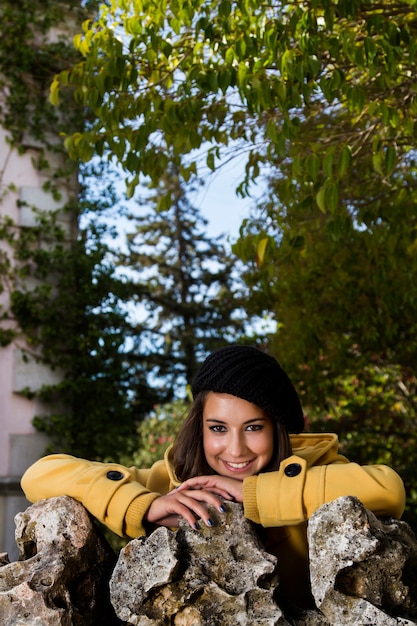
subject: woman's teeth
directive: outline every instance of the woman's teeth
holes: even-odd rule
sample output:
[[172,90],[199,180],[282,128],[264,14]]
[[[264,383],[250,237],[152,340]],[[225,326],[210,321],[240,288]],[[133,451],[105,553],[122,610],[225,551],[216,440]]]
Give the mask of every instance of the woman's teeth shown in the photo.
[[240,469],[245,467],[250,463],[248,462],[236,463],[228,462],[227,464],[232,467],[238,469]]

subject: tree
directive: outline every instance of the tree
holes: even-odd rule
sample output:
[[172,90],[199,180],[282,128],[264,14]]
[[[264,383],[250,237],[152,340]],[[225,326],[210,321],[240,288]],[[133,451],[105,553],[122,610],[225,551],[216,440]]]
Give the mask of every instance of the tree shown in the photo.
[[[58,76],[52,86],[52,101],[57,102],[61,90],[70,85],[76,100],[89,108],[96,116],[87,132],[68,137],[67,146],[72,153],[87,159],[93,154],[108,149],[131,175],[129,186],[132,190],[142,176],[149,176],[155,183],[164,172],[168,158],[163,146],[172,147],[172,156],[184,177],[197,170],[201,156],[195,150],[202,148],[212,169],[232,140],[242,143],[248,151],[247,178],[240,192],[247,193],[249,181],[257,178],[263,164],[271,159],[285,161],[290,146],[298,146],[294,171],[294,179],[310,183],[310,191],[324,212],[336,209],[338,182],[363,155],[373,154],[374,175],[383,180],[401,165],[402,157],[414,146],[415,98],[413,87],[416,24],[412,1],[377,3],[372,0],[311,1],[261,4],[255,0],[189,1],[148,0],[138,3],[122,0],[102,7],[98,19],[86,22],[75,42],[84,60]],[[301,121],[307,117],[312,119],[326,112],[344,112],[345,124],[333,132],[319,124],[307,151],[300,132]]]
[[134,230],[128,237],[128,254],[119,256],[120,268],[129,268],[131,296],[131,302],[138,304],[138,315],[144,320],[137,323],[137,337],[134,341],[136,353],[147,355],[148,381],[157,380],[166,401],[192,382],[200,361],[211,351],[228,342],[245,341],[245,334],[250,320],[244,308],[243,284],[239,277],[239,265],[232,256],[228,256],[220,237],[211,240],[204,232],[207,222],[190,203],[188,195],[192,193],[190,186],[185,187],[175,169],[168,169],[145,200],[146,206],[153,205],[152,213],[140,216],[133,215]]
[[[90,180],[80,191],[77,209],[85,221],[88,214],[90,218],[69,246],[52,248],[42,266],[42,280],[39,289],[27,288],[15,289],[12,298],[12,311],[19,322],[21,330],[41,351],[43,363],[63,373],[59,384],[43,385],[38,394],[54,411],[35,417],[34,424],[39,430],[48,434],[54,450],[63,450],[86,458],[115,459],[128,452],[129,439],[136,430],[138,424],[158,400],[158,395],[148,387],[144,366],[133,350],[128,350],[128,340],[134,332],[125,309],[126,287],[117,276],[113,253],[103,241],[104,235],[109,236],[108,228],[101,229],[95,211],[104,210],[104,195],[99,203],[94,204],[89,191]],[[41,276],[36,264],[32,277]],[[32,395],[31,389],[21,391]],[[83,182],[88,179],[84,171]]]
[[[309,377],[310,400],[316,402],[321,392],[326,396],[325,381],[345,369],[362,367],[370,358],[414,368],[417,330],[415,319],[417,260],[415,242],[417,220],[414,158],[410,155],[407,168],[394,174],[387,189],[381,189],[379,181],[373,178],[372,165],[364,159],[340,188],[338,209],[327,217],[291,178],[291,163],[280,167],[278,173],[271,162],[271,176],[264,200],[253,210],[252,217],[242,228],[240,241],[234,248],[246,262],[245,276],[255,302],[261,301],[273,312],[281,327],[276,340],[288,368],[299,377],[299,364],[307,364],[312,373]],[[259,248],[262,241],[264,245],[261,267],[252,261],[255,249]],[[311,139],[307,123],[303,134],[307,144]],[[337,116],[327,124],[339,125]]]

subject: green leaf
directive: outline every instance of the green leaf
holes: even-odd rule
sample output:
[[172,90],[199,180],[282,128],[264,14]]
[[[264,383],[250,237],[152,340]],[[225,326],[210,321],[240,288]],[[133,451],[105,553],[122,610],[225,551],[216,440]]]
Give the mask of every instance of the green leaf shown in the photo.
[[270,118],[267,123],[266,128],[266,133],[269,138],[275,143],[277,143],[279,136],[279,132],[278,132],[276,120],[274,118]]
[[323,170],[326,177],[331,178],[333,175],[334,152],[334,148],[330,148],[326,153],[323,159]]
[[240,62],[239,65],[237,75],[238,82],[238,86],[242,87],[246,86],[246,78],[248,74],[248,68],[245,62]]
[[287,88],[284,81],[280,80],[277,85],[276,88],[276,92],[280,101],[283,105],[286,101],[287,95]]
[[352,155],[350,146],[344,145],[341,150],[339,159],[338,168],[338,174],[341,179],[350,168],[352,163]]
[[230,65],[232,64],[235,58],[235,53],[233,47],[229,47],[226,51],[225,56],[225,62]]
[[292,77],[293,70],[294,56],[294,51],[287,49],[282,56],[280,64],[282,73],[284,76],[289,78]]
[[372,155],[372,159],[373,167],[376,172],[382,176],[384,176],[383,161],[383,156],[381,152],[379,152],[381,151],[377,152]]
[[320,160],[316,154],[309,154],[305,160],[305,168],[313,182],[317,182],[319,172],[320,164]]
[[232,6],[230,0],[222,0],[219,5],[219,16],[226,18],[230,15]]
[[226,68],[220,70],[218,76],[218,85],[224,94],[227,90],[231,85],[232,73],[230,69]]
[[210,151],[207,155],[206,163],[210,170],[214,171],[215,169],[215,157],[213,151]]
[[389,145],[386,150],[385,155],[385,171],[387,175],[393,174],[392,173],[395,167],[397,159],[397,151],[395,146],[391,145]]
[[338,206],[339,198],[339,191],[337,183],[334,181],[328,181],[325,191],[325,205],[331,213],[335,212]]

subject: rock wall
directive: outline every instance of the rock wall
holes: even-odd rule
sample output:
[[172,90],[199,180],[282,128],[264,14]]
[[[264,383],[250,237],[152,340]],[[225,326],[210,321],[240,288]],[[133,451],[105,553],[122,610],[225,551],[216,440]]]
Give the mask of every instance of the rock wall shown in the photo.
[[109,599],[108,582],[117,558],[94,525],[83,506],[71,498],[61,497],[38,502],[15,517],[16,527],[15,535],[19,553],[18,562],[7,563],[6,555],[2,555],[2,565],[0,569],[0,625],[5,626],[109,626],[119,623]]
[[313,594],[317,607],[324,613],[330,624],[390,626],[396,624],[415,624],[417,619],[417,540],[407,523],[396,520],[379,520],[354,497],[344,497],[322,506],[310,519],[308,530],[311,581]]
[[0,563],[0,623],[5,626],[93,626],[112,626],[118,624],[145,626],[237,626],[372,626],[417,625],[417,540],[407,523],[396,520],[379,520],[353,497],[340,498],[321,507],[310,519],[308,531],[312,590],[317,609],[289,615],[277,602],[275,591],[280,584],[276,571],[276,558],[265,551],[258,538],[255,527],[243,517],[241,504],[228,504],[228,513],[217,517],[215,529],[202,528],[198,533],[185,524],[176,532],[160,527],[148,537],[130,541],[117,558],[102,537],[101,532],[80,504],[65,496],[39,502],[16,516],[16,540],[19,550],[19,561],[9,564],[4,554]]

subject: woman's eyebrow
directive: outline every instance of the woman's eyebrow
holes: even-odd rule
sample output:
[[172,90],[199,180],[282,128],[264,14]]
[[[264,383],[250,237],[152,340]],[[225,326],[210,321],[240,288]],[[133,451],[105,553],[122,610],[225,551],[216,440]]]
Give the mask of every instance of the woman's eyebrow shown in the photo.
[[260,417],[255,417],[248,420],[242,423],[246,424],[254,422],[262,421],[266,421],[267,419],[267,418],[263,416],[258,416]]
[[[268,419],[265,417],[261,416],[259,417],[255,417],[245,421],[242,424],[244,425],[260,421],[265,421]],[[207,422],[215,422],[221,424],[225,424],[228,422],[227,421],[212,417],[209,417],[205,418]]]
[[206,420],[207,421],[219,423],[223,424],[226,423],[224,420],[216,419],[218,418],[207,417]]

